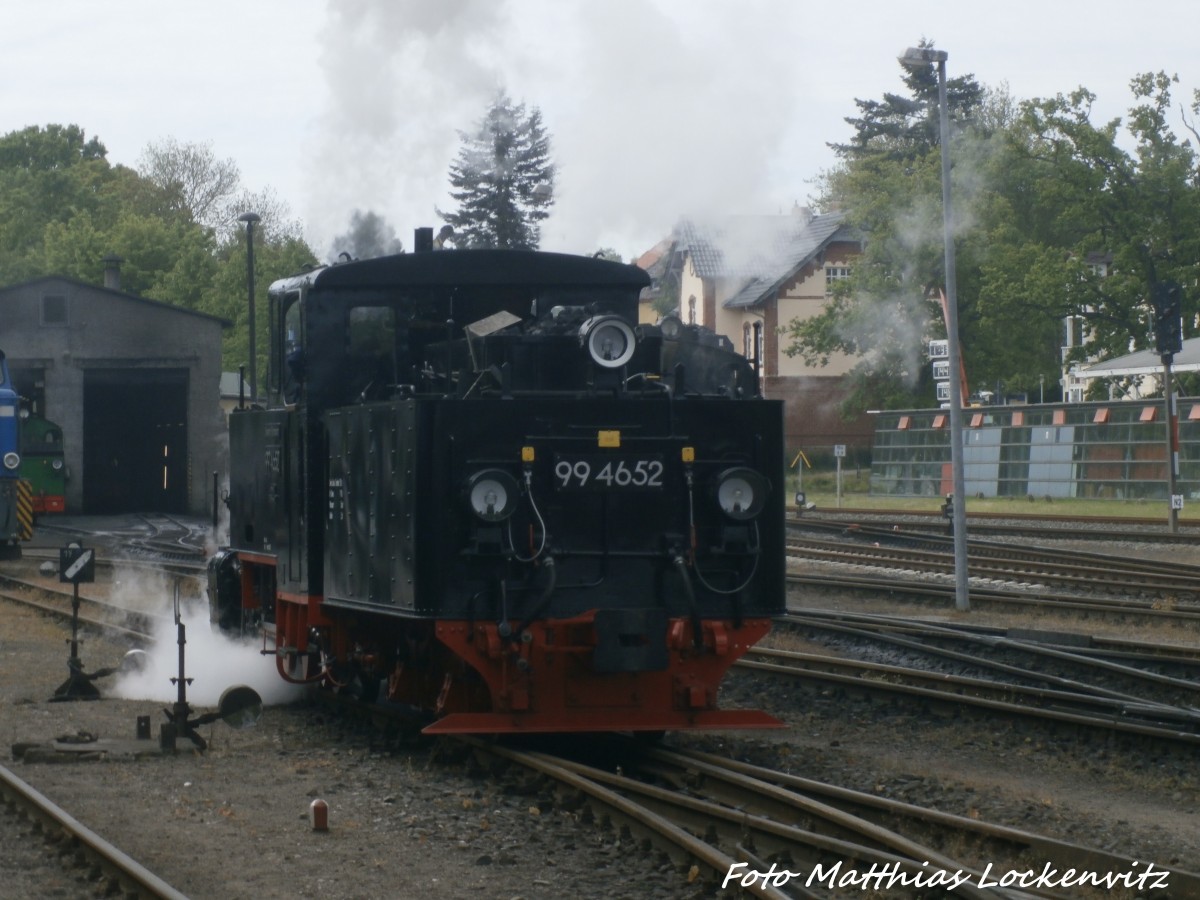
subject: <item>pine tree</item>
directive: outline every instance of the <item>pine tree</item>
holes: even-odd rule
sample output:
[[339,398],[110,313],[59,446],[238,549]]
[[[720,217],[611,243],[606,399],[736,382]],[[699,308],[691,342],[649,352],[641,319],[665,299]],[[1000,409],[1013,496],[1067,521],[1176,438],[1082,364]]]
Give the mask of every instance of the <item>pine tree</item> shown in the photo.
[[[909,92],[909,96],[886,92],[882,101],[854,99],[861,115],[844,119],[856,130],[850,144],[828,143],[840,157],[848,162],[874,157],[890,160],[912,161],[931,151],[940,143],[937,69],[932,65],[910,70],[901,64],[903,80]],[[984,101],[984,90],[971,74],[947,80],[947,108],[954,131],[970,124],[978,125],[977,119]],[[933,49],[932,42],[922,39],[918,46],[923,49]]]
[[537,249],[540,241],[540,222],[546,218],[552,205],[555,169],[550,159],[550,140],[536,106],[527,113],[525,104],[514,104],[505,92],[501,91],[474,132],[460,132],[462,143],[457,157],[450,167],[451,197],[458,203],[458,210],[448,213],[438,210],[438,215],[455,230],[454,243],[459,248]]

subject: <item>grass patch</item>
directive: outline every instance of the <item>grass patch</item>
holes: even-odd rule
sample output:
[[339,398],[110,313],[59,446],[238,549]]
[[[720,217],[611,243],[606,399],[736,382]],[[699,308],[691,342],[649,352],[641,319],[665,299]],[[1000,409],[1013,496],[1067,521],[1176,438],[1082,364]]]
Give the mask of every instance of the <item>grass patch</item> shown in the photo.
[[[966,508],[969,513],[993,513],[1019,515],[1075,515],[1081,517],[1097,517],[1160,518],[1167,523],[1170,512],[1167,500],[1104,500],[1072,499],[1026,496],[1017,498],[999,497],[981,498],[968,496]],[[940,511],[944,501],[943,497],[918,497],[872,496],[869,492],[869,470],[865,468],[844,467],[841,475],[840,506],[849,508],[906,511]],[[807,502],[816,504],[817,509],[833,510],[839,507],[836,469],[826,470],[805,470],[803,477],[803,488]],[[786,502],[791,505],[799,484],[795,475],[789,475]],[[1186,508],[1180,512],[1180,519],[1200,517],[1200,507],[1191,512]]]

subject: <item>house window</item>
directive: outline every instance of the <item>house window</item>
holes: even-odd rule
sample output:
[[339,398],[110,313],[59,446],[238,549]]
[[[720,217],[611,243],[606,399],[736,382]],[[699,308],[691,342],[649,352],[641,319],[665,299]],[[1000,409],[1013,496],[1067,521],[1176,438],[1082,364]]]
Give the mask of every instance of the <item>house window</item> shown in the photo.
[[830,265],[825,267],[826,287],[826,293],[831,292],[836,282],[850,278],[851,270],[849,266],[838,266]]
[[688,324],[696,325],[696,297],[693,295],[688,298]]
[[68,325],[68,317],[67,298],[63,295],[44,295],[41,299],[41,325]]
[[749,323],[743,323],[743,349],[742,354],[748,359],[752,358],[753,347],[751,335],[751,327]]

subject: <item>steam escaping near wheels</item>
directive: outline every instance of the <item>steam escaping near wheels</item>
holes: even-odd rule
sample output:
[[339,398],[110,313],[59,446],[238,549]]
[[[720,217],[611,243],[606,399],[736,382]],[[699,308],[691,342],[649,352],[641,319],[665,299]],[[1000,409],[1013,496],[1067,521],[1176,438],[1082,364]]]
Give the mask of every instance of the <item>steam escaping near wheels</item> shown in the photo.
[[[258,698],[260,716],[262,705],[281,705],[300,698],[304,689],[284,683],[277,675],[274,655],[261,655],[261,641],[250,639],[234,639],[210,629],[207,610],[202,604],[187,605],[182,612],[187,631],[186,656],[186,675],[192,681],[188,688],[188,701],[198,707],[220,707],[221,697],[230,694],[229,702],[242,702],[249,692]],[[129,651],[112,686],[105,691],[106,696],[125,699],[139,699],[172,702],[176,696],[176,688],[172,680],[178,676],[178,651],[176,625],[165,619],[147,649]]]

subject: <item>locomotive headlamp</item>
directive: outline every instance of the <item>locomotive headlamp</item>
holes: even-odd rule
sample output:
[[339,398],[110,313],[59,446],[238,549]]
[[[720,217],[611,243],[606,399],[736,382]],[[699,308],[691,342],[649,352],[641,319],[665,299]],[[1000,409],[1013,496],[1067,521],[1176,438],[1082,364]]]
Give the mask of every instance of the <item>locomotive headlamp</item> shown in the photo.
[[20,456],[15,452],[9,452],[4,454],[3,460],[5,468],[12,470],[18,469],[20,462]]
[[734,520],[743,521],[755,518],[760,514],[765,504],[769,486],[766,479],[756,471],[742,466],[725,470],[717,478],[715,491],[717,503],[725,514]]
[[616,316],[607,315],[590,318],[582,325],[579,332],[581,343],[585,346],[592,361],[599,366],[612,369],[619,368],[629,362],[634,353],[636,345],[636,336],[632,327],[622,319]]
[[519,494],[519,487],[514,477],[505,471],[498,469],[485,469],[474,474],[468,479],[466,487],[466,496],[468,504],[477,517],[485,522],[493,523],[505,520],[515,511]]

